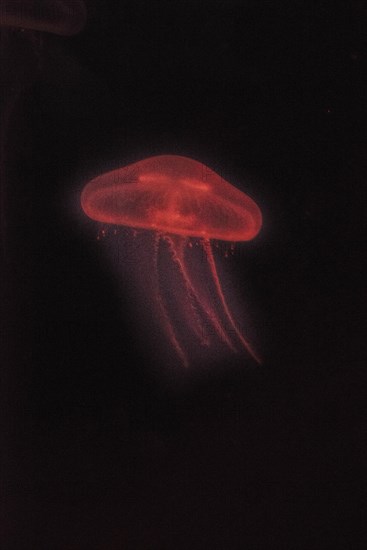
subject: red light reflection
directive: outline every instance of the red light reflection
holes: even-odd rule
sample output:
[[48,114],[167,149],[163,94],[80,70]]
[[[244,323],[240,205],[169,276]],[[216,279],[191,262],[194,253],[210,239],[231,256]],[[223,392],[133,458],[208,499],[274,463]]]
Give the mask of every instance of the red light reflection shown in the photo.
[[86,20],[86,8],[83,0],[0,0],[0,25],[5,26],[53,33],[58,35],[69,36],[76,34],[84,27]]

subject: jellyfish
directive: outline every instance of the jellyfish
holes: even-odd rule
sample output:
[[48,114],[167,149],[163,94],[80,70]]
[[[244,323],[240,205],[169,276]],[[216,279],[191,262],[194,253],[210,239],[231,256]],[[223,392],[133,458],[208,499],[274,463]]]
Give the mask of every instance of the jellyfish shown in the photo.
[[[16,118],[18,109],[22,99],[33,84],[41,66],[43,43],[43,32],[63,36],[73,36],[82,30],[86,22],[87,11],[83,0],[0,0],[0,28],[2,81],[0,103],[0,232],[4,241],[8,239],[7,234],[13,224],[5,221],[9,215],[10,209],[8,205],[10,195],[8,178],[11,178],[8,165],[12,162],[15,148],[14,143],[10,143],[12,137],[22,135],[22,128],[16,125],[20,123]],[[17,129],[10,138],[12,126]],[[13,29],[22,31],[15,33]]]
[[[39,50],[42,36],[39,31],[64,36],[73,36],[82,30],[86,22],[87,11],[83,0],[0,0],[1,62],[3,74],[2,93],[0,106],[1,124],[0,135],[1,149],[5,147],[4,142],[10,118],[13,113],[16,102],[26,85],[31,83],[32,75],[35,62],[31,55],[33,49],[36,59],[39,55]],[[19,44],[12,43],[12,29],[21,29],[28,40],[22,49]]]
[[0,23],[2,26],[15,27],[39,31],[44,31],[63,36],[70,36],[78,33],[84,27],[86,19],[86,9],[83,0],[42,0],[38,1],[32,0],[0,0]]
[[[211,169],[197,160],[177,155],[161,155],[145,159],[123,168],[111,171],[96,177],[86,184],[81,195],[81,206],[85,214],[93,220],[109,224],[154,232],[152,270],[156,275],[156,299],[161,319],[170,342],[180,358],[183,365],[188,366],[190,362],[185,346],[180,340],[178,323],[174,324],[162,287],[162,277],[159,273],[158,257],[162,241],[166,245],[184,291],[185,299],[181,299],[182,293],[175,293],[182,302],[185,321],[201,346],[208,346],[217,339],[229,350],[236,352],[244,349],[257,363],[261,362],[258,354],[241,330],[226,300],[214,256],[212,243],[219,241],[235,242],[252,240],[262,227],[262,214],[254,200],[225,180]],[[200,248],[207,267],[207,276],[212,281],[195,278],[188,264],[187,254],[194,241]],[[208,288],[215,294],[215,299],[211,299]]]

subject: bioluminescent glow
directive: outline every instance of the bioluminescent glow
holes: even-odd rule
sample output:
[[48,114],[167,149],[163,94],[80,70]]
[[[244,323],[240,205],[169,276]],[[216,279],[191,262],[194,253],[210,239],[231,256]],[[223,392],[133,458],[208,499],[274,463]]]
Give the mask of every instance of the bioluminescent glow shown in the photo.
[[[234,242],[251,240],[259,233],[262,223],[261,210],[251,198],[229,183],[208,167],[193,159],[174,155],[163,155],[149,158],[120,169],[109,172],[95,178],[86,185],[81,196],[81,205],[84,211],[91,219],[109,224],[145,229],[155,232],[152,268],[156,274],[156,299],[159,310],[159,318],[171,343],[186,367],[190,361],[187,352],[178,335],[178,322],[174,323],[167,302],[161,293],[162,277],[159,273],[158,258],[161,241],[166,244],[185,291],[185,299],[177,288],[175,294],[181,303],[184,319],[193,336],[201,346],[209,347],[218,339],[233,353],[241,346],[260,364],[258,355],[240,329],[228,305],[221,286],[211,243],[212,239]],[[207,263],[207,271],[212,281],[195,279],[187,262],[187,252],[193,238],[198,240]],[[211,285],[216,298],[211,301],[206,290]]]
[[47,32],[59,35],[70,36],[78,33],[84,27],[86,20],[86,9],[83,0],[1,0],[0,5],[0,24],[4,26]]

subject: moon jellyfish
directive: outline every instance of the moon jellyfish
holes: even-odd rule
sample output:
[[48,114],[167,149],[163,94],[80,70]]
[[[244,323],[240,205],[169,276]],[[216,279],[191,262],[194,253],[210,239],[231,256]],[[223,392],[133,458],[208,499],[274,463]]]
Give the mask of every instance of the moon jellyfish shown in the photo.
[[59,35],[70,36],[78,33],[84,27],[86,19],[86,9],[83,0],[0,0],[0,23],[2,26],[15,27],[39,31],[44,31]]
[[[81,206],[87,216],[94,220],[108,224],[146,230],[154,232],[151,268],[156,280],[156,301],[159,312],[158,316],[172,345],[185,367],[189,365],[189,355],[180,334],[184,324],[198,345],[208,348],[218,341],[233,353],[244,349],[256,362],[260,363],[259,356],[241,330],[227,302],[222,286],[213,252],[212,240],[235,242],[252,240],[259,233],[262,223],[261,210],[250,197],[226,181],[211,169],[196,160],[176,155],[165,155],[148,158],[123,168],[106,173],[91,180],[84,188],[81,195]],[[163,242],[166,246],[182,288],[170,293],[163,291],[168,277],[160,272],[158,258]],[[191,266],[187,256],[194,243],[199,246],[206,266],[205,276],[193,276],[198,270]],[[168,297],[179,302],[173,310],[168,303]],[[177,320],[176,311],[181,311],[183,319]]]
[[[23,128],[19,125],[28,118],[20,117],[18,112],[22,101],[31,89],[43,65],[42,58],[43,51],[51,45],[43,40],[44,33],[66,36],[73,36],[82,30],[85,24],[87,14],[84,0],[0,0],[0,13],[1,69],[2,75],[0,105],[0,230],[3,240],[7,240],[6,234],[10,231],[14,224],[5,221],[10,215],[11,209],[9,205],[12,195],[9,191],[13,174],[11,163],[18,163],[13,154],[16,149],[16,140],[23,137]],[[19,30],[23,32],[13,32]]]

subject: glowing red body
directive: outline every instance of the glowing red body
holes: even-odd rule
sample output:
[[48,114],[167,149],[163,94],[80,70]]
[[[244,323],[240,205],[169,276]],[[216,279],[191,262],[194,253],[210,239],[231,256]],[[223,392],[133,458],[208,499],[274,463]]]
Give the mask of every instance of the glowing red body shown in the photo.
[[146,159],[124,168],[109,172],[92,180],[83,190],[81,202],[83,209],[89,217],[98,221],[114,224],[151,229],[165,233],[231,241],[245,241],[253,239],[260,230],[262,222],[261,212],[253,200],[200,162],[180,156],[166,155]]
[[[121,169],[112,171],[95,178],[86,185],[81,195],[81,204],[84,211],[91,219],[106,223],[153,230],[156,235],[153,248],[153,273],[156,278],[156,299],[161,320],[170,341],[186,367],[189,363],[188,357],[180,338],[185,323],[172,321],[173,314],[159,276],[158,257],[160,241],[164,241],[174,262],[177,275],[184,284],[185,294],[174,292],[179,296],[180,310],[195,341],[206,347],[219,341],[232,351],[236,351],[235,340],[259,363],[259,358],[237,325],[224,296],[211,247],[210,240],[215,239],[230,241],[247,241],[253,239],[261,229],[262,219],[260,210],[254,201],[200,162],[180,156],[165,155],[146,159]],[[187,241],[189,237],[198,237],[207,259],[207,275],[195,278],[187,263]],[[212,296],[208,295],[208,289],[212,282]],[[212,281],[203,279],[211,276]]]

